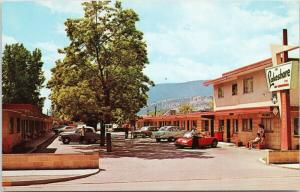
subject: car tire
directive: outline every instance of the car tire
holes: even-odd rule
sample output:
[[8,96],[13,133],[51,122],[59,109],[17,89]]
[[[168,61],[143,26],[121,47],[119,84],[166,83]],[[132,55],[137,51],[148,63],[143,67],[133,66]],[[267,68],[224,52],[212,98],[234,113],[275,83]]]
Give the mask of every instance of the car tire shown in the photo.
[[88,142],[90,144],[95,144],[96,142],[96,140],[94,139],[89,139]]
[[71,140],[69,140],[71,139],[67,137],[62,139],[63,144],[69,144]]
[[216,148],[218,143],[218,141],[217,140],[213,140],[213,142],[211,146],[212,148]]
[[162,140],[160,138],[156,138],[156,142],[160,142]]

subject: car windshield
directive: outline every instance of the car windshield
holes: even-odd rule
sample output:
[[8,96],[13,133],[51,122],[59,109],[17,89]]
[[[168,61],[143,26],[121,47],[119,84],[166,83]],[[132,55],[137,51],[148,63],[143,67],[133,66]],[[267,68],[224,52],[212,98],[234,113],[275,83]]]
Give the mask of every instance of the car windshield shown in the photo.
[[186,138],[191,138],[193,136],[192,132],[187,132],[182,136]]
[[147,131],[148,129],[148,127],[143,127],[142,126],[141,131]]
[[159,130],[159,131],[163,131],[167,130],[168,127],[161,127]]

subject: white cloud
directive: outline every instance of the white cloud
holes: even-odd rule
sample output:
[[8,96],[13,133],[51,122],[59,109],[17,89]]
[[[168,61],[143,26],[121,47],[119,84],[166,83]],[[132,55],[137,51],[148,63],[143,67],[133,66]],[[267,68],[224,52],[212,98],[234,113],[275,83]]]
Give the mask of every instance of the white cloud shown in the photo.
[[35,0],[35,2],[41,5],[49,8],[53,12],[58,12],[71,13],[75,13],[79,14],[83,12],[83,7],[82,9],[81,3],[84,1],[82,0]]
[[[181,12],[179,12],[180,18],[174,26],[168,27],[160,26],[158,30],[153,32],[145,32],[145,38],[147,42],[150,55],[150,64],[144,71],[153,79],[159,81],[165,81],[164,78],[168,77],[168,82],[177,82],[190,80],[214,78],[226,71],[264,59],[271,57],[270,44],[282,44],[282,29],[287,27],[289,35],[289,44],[299,44],[299,20],[298,3],[292,2],[283,5],[280,1],[276,2],[285,8],[287,14],[279,14],[268,7],[263,7],[263,9],[255,9],[244,8],[245,4],[234,1],[198,1],[194,0],[187,3],[184,1],[176,1],[176,5],[180,7]],[[157,59],[158,55],[164,59]],[[205,70],[205,74],[199,74]]]
[[38,42],[40,43],[36,43],[32,46],[41,49],[43,54],[42,59],[42,60],[47,64],[45,65],[54,66],[56,60],[57,60],[63,57],[61,54],[59,54],[57,50],[60,48],[62,48],[64,47],[56,44],[57,43],[51,42]]
[[14,37],[10,36],[9,36],[2,34],[2,46],[3,48],[6,44],[10,44],[17,43],[17,41]]
[[179,57],[167,60],[159,58],[151,63],[144,71],[146,75],[151,76],[151,79],[156,83],[179,82],[191,81],[196,80],[207,80],[213,76],[220,75],[225,71],[229,69],[228,66],[223,65],[221,66],[212,66],[208,67],[210,63],[206,63],[196,62],[188,58],[183,57]]

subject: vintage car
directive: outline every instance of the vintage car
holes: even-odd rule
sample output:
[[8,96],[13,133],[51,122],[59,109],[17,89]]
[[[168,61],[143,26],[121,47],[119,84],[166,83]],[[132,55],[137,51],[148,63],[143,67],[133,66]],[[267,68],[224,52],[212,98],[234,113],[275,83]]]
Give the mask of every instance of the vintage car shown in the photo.
[[65,126],[63,127],[55,130],[56,135],[57,134],[59,134],[63,132],[69,132],[74,131],[78,128],[74,126]]
[[175,126],[162,126],[158,131],[153,133],[154,137],[158,143],[159,142],[162,140],[168,140],[169,142],[174,141],[178,138],[182,137],[186,131],[185,129]]
[[210,146],[214,148],[217,147],[218,141],[215,137],[205,136],[201,134],[200,133],[196,134],[196,136],[197,142],[195,146],[193,146],[193,137],[195,134],[192,132],[186,132],[183,137],[177,139],[175,143],[175,146],[178,148],[191,147],[205,147]]
[[[68,132],[64,132],[60,133],[59,140],[63,142],[64,144],[68,144],[71,142],[79,142],[81,137],[81,131],[82,127],[78,127],[76,130]],[[85,130],[84,137],[84,141],[88,143],[96,143],[97,140],[100,140],[100,131],[97,131],[97,133],[93,127],[89,127],[85,126],[84,128]]]
[[134,138],[141,137],[150,137],[152,136],[152,132],[157,131],[158,131],[158,127],[154,126],[145,126],[140,129],[133,132],[133,136]]

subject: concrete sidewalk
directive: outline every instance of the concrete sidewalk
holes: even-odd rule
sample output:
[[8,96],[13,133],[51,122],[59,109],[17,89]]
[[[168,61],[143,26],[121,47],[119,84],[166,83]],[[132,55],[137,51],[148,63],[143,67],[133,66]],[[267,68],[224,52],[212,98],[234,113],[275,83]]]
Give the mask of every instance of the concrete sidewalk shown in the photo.
[[77,179],[84,178],[98,173],[101,171],[98,169],[77,169],[75,170],[29,170],[7,171],[2,171],[2,186],[22,186],[40,184],[45,184],[50,183],[67,181]]
[[[267,164],[265,160],[263,159],[265,158],[260,158],[259,161],[264,164],[267,165],[275,166],[285,168],[292,169],[296,169],[300,170],[300,164],[298,163],[282,164]],[[244,146],[238,147],[233,143],[219,142],[219,145],[223,147],[236,148],[236,149],[245,150],[249,150],[248,148]],[[258,149],[254,148],[250,150],[254,151],[252,150],[257,151],[269,151],[269,149]]]

